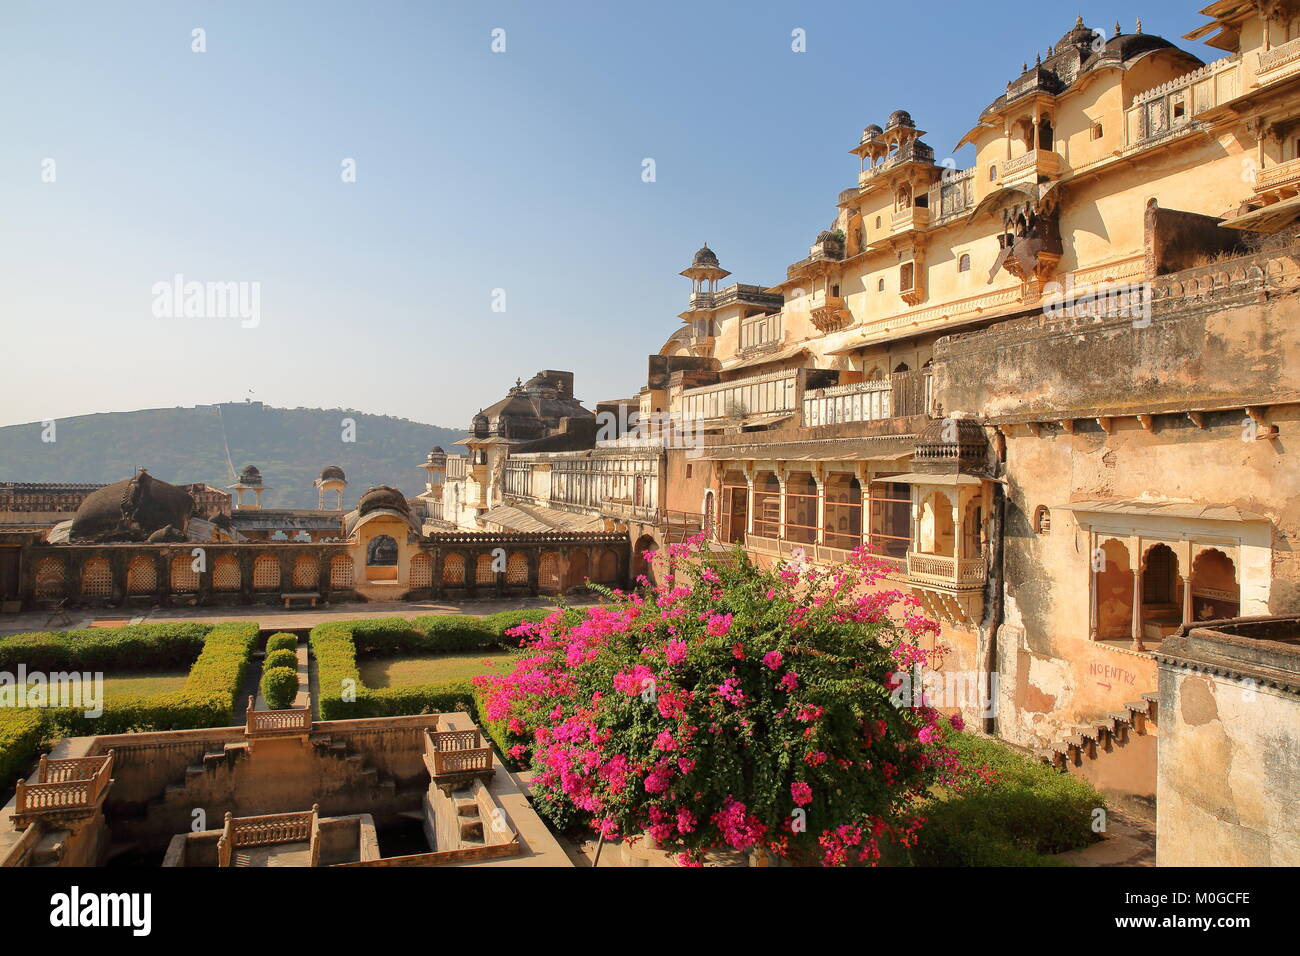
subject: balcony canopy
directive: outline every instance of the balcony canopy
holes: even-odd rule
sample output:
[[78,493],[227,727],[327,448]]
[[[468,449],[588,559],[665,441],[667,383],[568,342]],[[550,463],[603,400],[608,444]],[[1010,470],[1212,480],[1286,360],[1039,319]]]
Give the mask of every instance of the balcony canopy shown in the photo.
[[1266,516],[1228,505],[1187,502],[1112,498],[1097,498],[1056,505],[1056,509],[1088,514],[1112,514],[1239,522],[1269,520]]

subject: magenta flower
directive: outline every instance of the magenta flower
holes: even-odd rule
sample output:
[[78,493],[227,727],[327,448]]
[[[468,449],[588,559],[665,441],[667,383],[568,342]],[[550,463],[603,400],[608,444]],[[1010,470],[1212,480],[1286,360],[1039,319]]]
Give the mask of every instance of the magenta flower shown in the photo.
[[791,796],[797,806],[804,806],[812,802],[813,796],[812,790],[808,782],[792,782],[790,786]]
[[780,651],[772,650],[763,656],[763,662],[770,670],[777,670],[782,666],[783,660],[783,656]]

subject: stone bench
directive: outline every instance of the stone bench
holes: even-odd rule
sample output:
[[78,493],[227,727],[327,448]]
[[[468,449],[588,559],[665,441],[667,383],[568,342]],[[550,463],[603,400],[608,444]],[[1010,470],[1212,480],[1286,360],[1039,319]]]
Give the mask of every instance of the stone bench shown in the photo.
[[309,607],[315,608],[320,598],[319,592],[292,592],[281,594],[285,609],[289,610],[295,602],[309,602]]

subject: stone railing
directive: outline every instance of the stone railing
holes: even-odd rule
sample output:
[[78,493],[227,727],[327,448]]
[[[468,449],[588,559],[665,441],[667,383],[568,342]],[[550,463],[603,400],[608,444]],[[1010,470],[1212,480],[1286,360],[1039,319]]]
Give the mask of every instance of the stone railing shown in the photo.
[[228,811],[225,815],[222,835],[218,841],[218,866],[227,867],[232,865],[235,850],[245,847],[267,846],[287,843],[310,842],[312,859],[318,860],[319,852],[317,846],[319,805],[314,805],[310,811],[275,814],[236,818]]
[[433,778],[445,775],[492,771],[493,767],[492,748],[483,746],[479,729],[446,731],[425,730],[425,750],[426,762]]
[[1288,187],[1295,187],[1300,185],[1300,159],[1294,159],[1277,165],[1260,170],[1256,176],[1254,187],[1257,194]]
[[25,828],[32,819],[43,814],[57,814],[90,810],[96,806],[112,781],[113,755],[111,749],[105,756],[50,761],[43,757],[40,762],[36,783],[30,784],[23,780],[16,782],[13,821],[19,829]]
[[1300,37],[1286,42],[1268,51],[1263,51],[1258,54],[1258,65],[1257,72],[1262,75],[1279,69],[1287,65],[1300,61]]
[[986,575],[984,557],[958,559],[952,556],[930,554],[908,551],[907,556],[907,573],[909,578],[915,578],[922,582],[942,585],[961,589],[983,587]]
[[786,370],[734,381],[683,390],[680,401],[680,413],[694,421],[794,411],[797,370]]
[[974,205],[973,199],[974,167],[965,170],[945,172],[941,180],[928,190],[928,206],[932,221],[940,220],[966,212]]
[[278,710],[268,710],[258,711],[254,709],[254,699],[249,696],[246,714],[246,734],[250,736],[310,733],[312,726],[311,711],[309,707]]
[[803,423],[805,427],[864,421],[872,421],[923,414],[928,414],[932,396],[930,370],[916,370],[891,374],[886,378],[813,390],[805,393],[803,405]]

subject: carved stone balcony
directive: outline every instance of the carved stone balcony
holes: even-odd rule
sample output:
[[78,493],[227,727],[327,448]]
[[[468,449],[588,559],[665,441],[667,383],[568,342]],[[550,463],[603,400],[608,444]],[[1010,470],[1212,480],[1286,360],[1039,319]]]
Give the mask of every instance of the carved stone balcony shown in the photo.
[[843,297],[830,295],[823,292],[815,292],[808,300],[810,319],[816,328],[823,332],[831,332],[847,327],[852,322],[852,316]]
[[891,233],[896,234],[913,230],[924,230],[929,224],[929,208],[913,205],[913,206],[894,212],[891,217]]
[[983,591],[986,578],[985,562],[982,555],[971,558],[962,558],[909,551],[906,558],[907,580],[914,596],[920,600],[927,615],[934,619],[965,628],[977,626],[983,612]]
[[1290,198],[1300,194],[1300,159],[1295,159],[1259,171],[1256,177],[1254,188],[1258,197],[1272,201]]
[[1061,157],[1052,150],[1035,149],[1015,158],[998,163],[998,184],[1004,187],[1015,185],[1032,185],[1044,180],[1054,179],[1060,175],[1062,164]]

